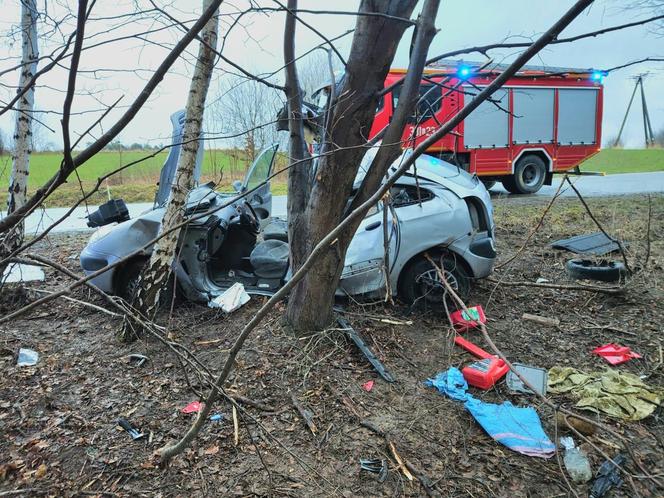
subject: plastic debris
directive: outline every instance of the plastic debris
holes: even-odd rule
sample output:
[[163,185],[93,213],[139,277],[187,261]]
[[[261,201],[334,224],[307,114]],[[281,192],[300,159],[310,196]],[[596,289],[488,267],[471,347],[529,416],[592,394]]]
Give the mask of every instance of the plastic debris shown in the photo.
[[516,407],[507,401],[499,405],[484,402],[477,399],[467,392],[468,385],[462,374],[458,369],[453,367],[446,371],[438,374],[432,379],[428,379],[424,384],[436,387],[440,392],[455,400],[464,402],[464,406],[488,434],[494,439],[514,451],[530,456],[549,458],[555,453],[555,446],[544,432],[537,412],[531,407]]
[[145,434],[141,433],[138,429],[134,428],[127,420],[123,418],[119,418],[117,422],[119,426],[123,428],[132,438],[133,440],[137,440],[145,437]]
[[363,337],[355,330],[352,327],[348,321],[339,316],[337,317],[337,321],[344,331],[348,338],[353,341],[360,351],[371,364],[379,375],[388,382],[392,383],[397,380],[392,375],[380,361],[375,354],[367,344]]
[[559,394],[567,393],[578,399],[576,407],[582,409],[605,414],[615,418],[632,421],[637,421],[645,418],[654,412],[664,398],[664,390],[648,386],[637,376],[633,374],[616,370],[606,370],[602,372],[594,372],[586,373],[570,367],[553,367],[549,372],[548,389],[550,393]]
[[45,281],[45,275],[43,269],[38,266],[19,263],[7,265],[0,281],[7,283],[12,283],[36,281]]
[[217,413],[210,416],[210,421],[214,422],[218,422],[224,420],[224,415],[220,413]]
[[643,357],[639,354],[634,352],[628,347],[618,345],[613,343],[609,343],[593,350],[592,352],[604,358],[609,363],[612,365],[618,365],[626,362],[632,359],[638,359]]
[[367,392],[370,392],[372,389],[374,385],[374,381],[372,380],[370,380],[362,384],[362,388]]
[[561,446],[565,447],[565,453],[563,461],[568,472],[573,482],[578,484],[588,482],[592,477],[592,471],[590,467],[590,464],[585,453],[575,446],[574,440],[570,437],[561,437],[560,440]]
[[458,310],[450,314],[450,318],[454,327],[459,331],[462,332],[472,328],[477,328],[481,324],[486,324],[486,318],[481,305],[471,307],[467,308],[467,311],[463,310]]
[[25,348],[20,348],[18,354],[16,366],[32,366],[36,365],[39,359],[39,354],[35,351],[31,349]]
[[250,300],[250,296],[245,290],[243,284],[239,283],[235,283],[228,289],[225,292],[208,302],[208,306],[212,308],[221,308],[226,313],[230,313],[236,310],[245,304]]
[[[552,248],[566,250],[579,254],[591,254],[600,256],[620,250],[620,243],[615,239],[610,238],[601,232],[586,234],[556,241],[550,244]],[[629,245],[623,243],[624,248]]]
[[203,405],[204,404],[198,401],[195,401],[190,403],[180,411],[182,411],[182,413],[189,414],[198,412],[202,409]]
[[130,354],[128,357],[129,363],[134,363],[134,367],[139,367],[143,365],[149,359],[147,356],[140,354]]
[[386,460],[382,459],[360,459],[360,466],[361,470],[364,470],[369,472],[378,474],[378,482],[383,482],[387,479],[388,473],[388,468]]
[[623,455],[619,454],[613,458],[613,462],[606,460],[600,467],[598,471],[590,493],[590,498],[600,498],[605,495],[608,490],[613,486],[618,487],[622,485],[622,480],[619,475],[619,469],[617,465],[622,466],[626,463],[626,459]]
[[[535,387],[537,393],[544,395],[546,394],[548,379],[548,374],[546,369],[528,366],[521,364],[515,363],[512,365],[514,369],[532,385]],[[534,394],[519,378],[514,371],[510,370],[507,374],[506,380],[507,386],[511,392],[516,392],[528,394]]]

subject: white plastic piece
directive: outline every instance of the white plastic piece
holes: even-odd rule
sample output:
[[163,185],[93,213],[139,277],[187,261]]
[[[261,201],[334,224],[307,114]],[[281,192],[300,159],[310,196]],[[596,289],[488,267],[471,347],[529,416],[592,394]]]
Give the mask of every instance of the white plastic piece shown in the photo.
[[208,302],[208,306],[212,308],[221,308],[225,313],[230,313],[236,310],[245,304],[250,300],[250,296],[245,290],[243,284],[239,283],[235,283],[228,289],[225,292]]
[[541,278],[537,278],[536,283],[547,283],[551,281],[545,278],[539,277]]
[[17,366],[32,366],[36,365],[39,359],[39,355],[36,351],[26,348],[20,348],[18,353]]
[[35,281],[44,281],[45,277],[44,270],[40,267],[32,265],[20,264],[11,264],[6,268],[2,277],[2,281],[6,283],[11,283]]

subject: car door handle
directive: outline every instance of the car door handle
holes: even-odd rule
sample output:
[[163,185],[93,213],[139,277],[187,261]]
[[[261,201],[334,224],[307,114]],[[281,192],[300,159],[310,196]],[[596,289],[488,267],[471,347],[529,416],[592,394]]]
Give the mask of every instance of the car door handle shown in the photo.
[[373,230],[381,226],[381,222],[380,221],[376,221],[366,226],[365,229],[367,231]]

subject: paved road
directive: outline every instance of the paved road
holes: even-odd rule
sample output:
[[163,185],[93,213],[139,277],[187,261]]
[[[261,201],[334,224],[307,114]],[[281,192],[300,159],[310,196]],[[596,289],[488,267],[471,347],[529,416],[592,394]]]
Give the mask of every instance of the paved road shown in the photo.
[[[598,176],[592,176],[574,177],[574,183],[582,194],[589,197],[651,193],[664,193],[664,172],[655,172],[653,173],[641,173],[610,175],[602,177]],[[29,217],[26,224],[26,232],[32,234],[38,233],[58,219],[66,212],[66,208],[50,208],[34,214]],[[52,233],[84,231],[92,231],[86,225],[85,217],[88,211],[84,208],[78,208],[62,223],[54,229]],[[286,217],[286,196],[274,196],[273,201],[272,215]],[[130,216],[133,217],[152,207],[151,203],[128,204]],[[560,181],[557,176],[553,186],[544,186],[535,196],[541,197],[552,196],[555,192]],[[492,190],[493,196],[508,195],[499,183]],[[568,186],[562,196],[574,196],[574,193]],[[93,211],[97,206],[90,206],[89,211]]]
[[[619,174],[603,176],[588,176],[570,177],[583,196],[593,197],[623,195],[653,193],[664,193],[664,172]],[[553,196],[562,178],[555,175],[553,185],[543,187],[535,196]],[[492,193],[508,194],[499,183],[491,189]],[[568,186],[561,196],[575,196],[574,191]]]

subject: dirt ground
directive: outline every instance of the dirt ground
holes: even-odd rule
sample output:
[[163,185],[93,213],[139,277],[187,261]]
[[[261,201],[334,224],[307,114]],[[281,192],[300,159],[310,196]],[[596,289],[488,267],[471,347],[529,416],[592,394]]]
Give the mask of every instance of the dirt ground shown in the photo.
[[[281,326],[279,309],[256,330],[239,356],[228,391],[255,401],[239,410],[237,442],[229,403],[214,408],[224,419],[207,424],[193,446],[164,469],[156,466],[152,452],[181,436],[194,418],[180,411],[205,390],[192,367],[184,371],[175,355],[159,341],[148,338],[126,345],[114,336],[122,320],[73,301],[59,300],[0,327],[0,496],[409,496],[426,494],[417,478],[410,482],[399,469],[385,439],[360,424],[367,420],[385,432],[402,458],[429,479],[433,493],[442,496],[572,496],[556,456],[548,460],[520,455],[492,440],[461,405],[422,385],[424,380],[449,367],[467,364],[470,356],[451,346],[452,334],[443,316],[409,311],[405,306],[349,305],[346,318],[359,330],[397,380],[393,385],[383,381],[338,329],[297,338]],[[639,197],[592,199],[589,204],[606,229],[629,243],[630,263],[638,270],[622,295],[510,286],[484,280],[477,283],[469,304],[482,304],[489,319],[489,331],[499,348],[513,361],[548,368],[561,364],[592,372],[608,365],[589,351],[609,341],[629,346],[644,357],[614,368],[640,374],[649,385],[664,387],[662,323],[664,318],[664,196],[652,197],[649,259],[644,270],[649,200]],[[503,282],[547,280],[570,284],[563,265],[573,255],[547,247],[555,239],[595,231],[593,223],[577,200],[558,200],[526,250],[511,264],[494,272],[494,278]],[[230,316],[201,306],[180,305],[172,318],[162,317],[169,337],[191,351],[202,364],[216,373],[240,328],[260,306],[263,298],[257,298]],[[624,422],[586,412],[624,437],[640,466],[630,456],[626,467],[634,477],[606,496],[664,496],[664,412],[661,408],[642,422]],[[544,209],[547,200],[528,198],[495,199],[499,262],[508,260],[522,244]],[[565,431],[557,426],[551,410],[531,396],[510,394],[503,381],[490,391],[470,390],[482,400],[535,407],[551,440]],[[53,237],[36,250],[78,271],[77,256],[86,238],[74,235]],[[1,315],[38,296],[37,290],[55,290],[68,280],[47,269],[47,280],[20,293],[16,287],[6,288],[0,306]],[[381,484],[375,474],[359,471],[359,458],[387,459],[389,475]],[[621,440],[602,430],[589,439],[612,457],[621,451]],[[37,367],[16,367],[14,358],[20,346],[37,350],[41,356]],[[117,417],[124,417],[147,436],[135,442],[117,426]],[[313,414],[315,433],[310,431],[292,404],[291,393]],[[560,319],[560,327],[547,327],[521,319],[523,312]],[[595,471],[604,458],[587,443],[583,444]],[[100,300],[81,288],[70,297],[100,305]],[[129,353],[145,354],[150,359],[140,367],[128,363]],[[574,400],[567,396],[550,396],[556,403],[573,408]],[[572,485],[578,496],[589,496],[589,484]],[[376,381],[370,393],[361,387],[368,380]]]

